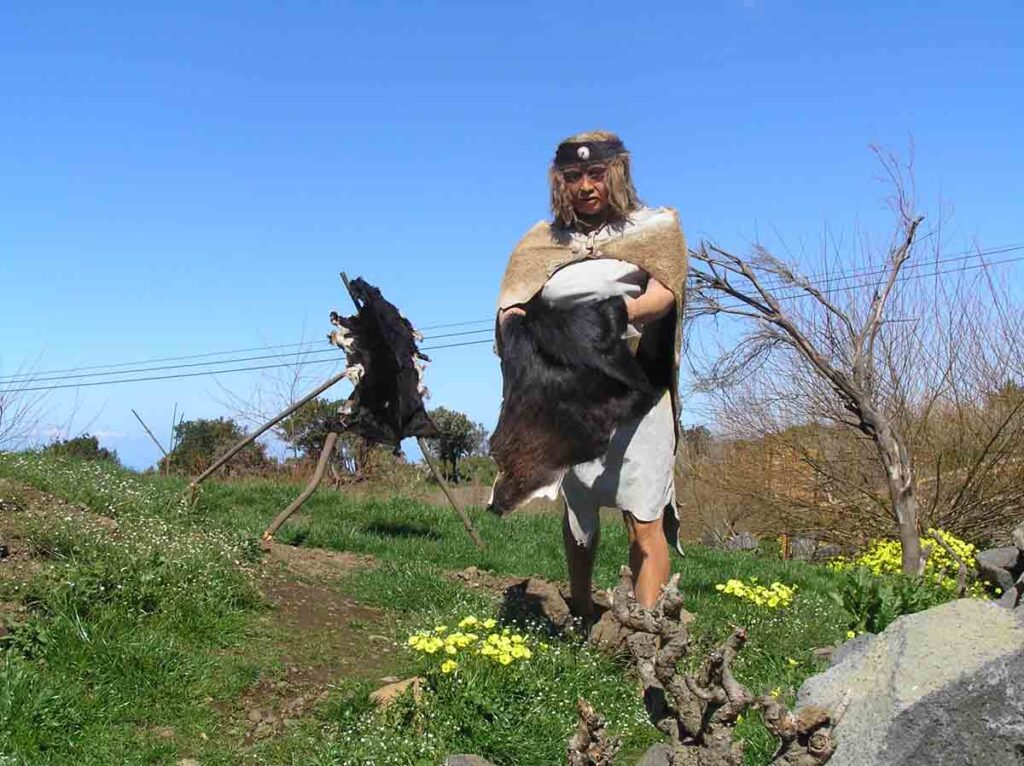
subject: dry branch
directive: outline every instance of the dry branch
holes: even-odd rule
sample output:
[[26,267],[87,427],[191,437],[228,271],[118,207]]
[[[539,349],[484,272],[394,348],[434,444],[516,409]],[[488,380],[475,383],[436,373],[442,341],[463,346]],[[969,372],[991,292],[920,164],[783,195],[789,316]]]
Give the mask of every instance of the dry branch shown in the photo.
[[957,579],[957,597],[961,599],[966,591],[966,581],[968,569],[964,560],[947,542],[935,529],[929,531],[929,536],[942,547],[951,558],[958,563],[959,567]]

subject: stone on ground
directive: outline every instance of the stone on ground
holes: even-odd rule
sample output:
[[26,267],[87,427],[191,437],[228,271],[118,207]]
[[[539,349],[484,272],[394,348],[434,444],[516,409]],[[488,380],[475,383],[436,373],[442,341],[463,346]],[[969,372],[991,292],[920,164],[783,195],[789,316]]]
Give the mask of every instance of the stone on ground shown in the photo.
[[982,579],[1001,589],[1002,595],[997,602],[1000,606],[1011,608],[1017,605],[1024,587],[1024,552],[1014,545],[982,551],[976,555],[978,571]]
[[411,688],[412,690],[413,699],[418,702],[421,695],[421,686],[424,681],[422,677],[412,677],[407,679],[385,685],[370,693],[369,700],[382,707],[385,707],[393,702],[407,690]]
[[901,618],[826,672],[808,679],[799,692],[798,703],[817,705],[842,716],[833,733],[838,745],[829,766],[976,766],[1020,766],[1024,761],[1024,610],[1004,610],[984,601],[964,599]]
[[507,616],[514,618],[525,618],[537,620],[550,632],[559,632],[570,624],[572,618],[568,604],[562,596],[557,585],[542,578],[532,577],[510,586],[504,592],[504,611]]
[[636,766],[670,766],[674,763],[673,756],[674,750],[670,745],[663,743],[658,743],[650,747],[644,754],[640,761],[637,762]]
[[744,532],[734,535],[725,541],[724,548],[728,550],[740,550],[747,551],[756,550],[760,544],[758,540],[754,535]]
[[470,755],[458,754],[448,756],[443,762],[442,766],[493,766],[492,763],[476,755]]

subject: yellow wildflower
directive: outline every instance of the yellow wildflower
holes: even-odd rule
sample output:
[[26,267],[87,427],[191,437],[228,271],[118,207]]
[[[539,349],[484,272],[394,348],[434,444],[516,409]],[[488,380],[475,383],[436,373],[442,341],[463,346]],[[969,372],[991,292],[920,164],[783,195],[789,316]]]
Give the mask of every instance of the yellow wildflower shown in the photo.
[[452,672],[458,668],[458,663],[453,660],[447,660],[440,666],[441,672],[447,674]]

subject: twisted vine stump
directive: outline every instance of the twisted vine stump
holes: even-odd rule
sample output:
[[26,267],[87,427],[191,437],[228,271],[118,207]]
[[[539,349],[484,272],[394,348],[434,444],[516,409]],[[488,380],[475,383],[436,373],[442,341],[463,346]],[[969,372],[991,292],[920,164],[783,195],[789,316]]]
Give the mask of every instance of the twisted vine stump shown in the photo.
[[576,733],[569,739],[567,756],[568,766],[611,766],[620,747],[619,737],[608,736],[605,718],[596,712],[588,702],[582,698],[577,701],[577,710],[580,720]]
[[677,663],[689,653],[689,631],[681,618],[683,599],[678,589],[679,574],[673,576],[651,609],[644,608],[634,598],[631,571],[623,566],[620,582],[612,594],[612,614],[628,633],[627,643],[644,686],[644,699],[652,724],[669,738],[673,751],[673,766],[743,766],[743,743],[734,740],[733,730],[740,715],[750,710],[760,710],[767,728],[782,741],[773,758],[772,766],[819,766],[829,760],[833,751],[831,732],[832,721],[824,710],[810,706],[792,712],[771,696],[757,698],[734,677],[730,666],[748,638],[745,629],[739,627],[720,645],[711,652],[695,676],[679,673]]

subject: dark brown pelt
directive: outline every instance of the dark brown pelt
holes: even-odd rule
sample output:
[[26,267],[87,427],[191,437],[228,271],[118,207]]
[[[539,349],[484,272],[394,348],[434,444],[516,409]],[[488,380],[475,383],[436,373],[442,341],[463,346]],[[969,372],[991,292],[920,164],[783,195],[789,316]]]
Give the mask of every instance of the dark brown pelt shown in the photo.
[[564,310],[548,308],[537,297],[526,305],[526,316],[510,316],[503,329],[502,368],[504,380],[504,399],[498,425],[490,440],[491,452],[500,470],[490,509],[501,514],[515,509],[535,491],[556,481],[566,468],[604,455],[614,428],[641,418],[656,402],[655,390],[622,337],[628,324],[624,299],[615,297]]

